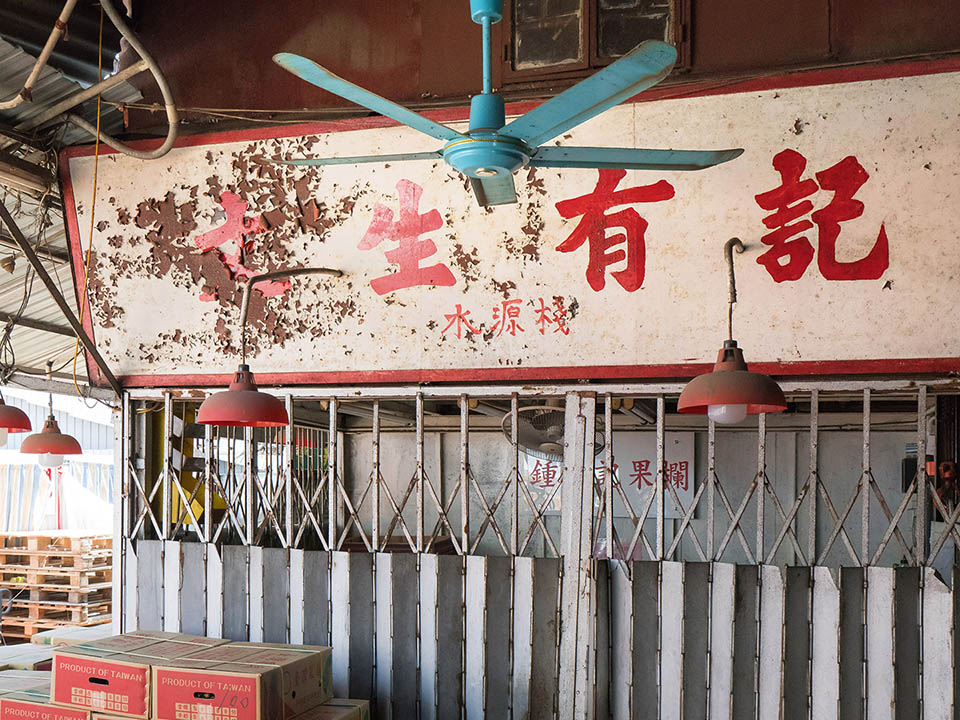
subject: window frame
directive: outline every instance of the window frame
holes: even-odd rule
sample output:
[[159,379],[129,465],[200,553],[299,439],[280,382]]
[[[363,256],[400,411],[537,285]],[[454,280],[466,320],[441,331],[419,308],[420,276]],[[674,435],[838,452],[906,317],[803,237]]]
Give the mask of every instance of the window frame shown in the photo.
[[[514,56],[514,32],[513,13],[515,0],[505,0],[502,27],[501,83],[505,86],[544,80],[571,79],[587,76],[619,59],[599,56],[599,0],[580,0],[581,14],[580,30],[583,56],[579,61],[558,65],[517,70],[513,68]],[[670,0],[672,44],[677,48],[678,58],[673,71],[690,69],[690,0]]]

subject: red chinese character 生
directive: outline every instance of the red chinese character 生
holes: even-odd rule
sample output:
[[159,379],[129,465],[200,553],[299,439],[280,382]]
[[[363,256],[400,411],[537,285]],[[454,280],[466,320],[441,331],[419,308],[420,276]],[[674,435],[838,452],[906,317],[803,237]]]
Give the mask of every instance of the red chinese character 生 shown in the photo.
[[636,460],[632,461],[631,483],[641,489],[641,482],[647,486],[651,486],[655,483],[652,480],[652,474],[650,470],[650,460],[645,459],[643,460]]
[[462,337],[462,332],[464,327],[469,334],[477,334],[479,330],[471,326],[466,316],[470,314],[469,310],[463,311],[460,303],[455,305],[455,312],[450,314],[443,314],[448,323],[441,332],[442,336],[456,323],[456,331],[458,340]]
[[495,323],[492,329],[498,338],[506,330],[511,336],[516,336],[517,332],[525,332],[524,328],[519,325],[517,318],[519,317],[522,299],[513,299],[502,301],[501,306],[493,308],[493,319]]
[[[654,184],[615,191],[616,187],[627,173],[621,169],[600,169],[597,186],[591,194],[557,202],[555,206],[562,217],[568,219],[580,216],[580,221],[569,237],[555,248],[560,252],[573,252],[588,241],[589,257],[586,275],[588,283],[593,290],[599,292],[605,287],[606,267],[626,261],[625,267],[609,274],[626,290],[631,293],[641,287],[645,273],[645,234],[648,224],[633,207],[607,213],[614,207],[642,202],[657,202],[674,198],[675,190],[665,179]],[[625,232],[606,235],[609,228],[621,228]]]
[[[773,158],[773,167],[781,176],[781,185],[770,191],[756,195],[755,200],[760,207],[773,212],[763,219],[763,224],[772,231],[761,237],[761,242],[772,247],[757,258],[776,282],[794,281],[802,276],[813,259],[815,248],[805,233],[816,224],[818,232],[818,268],[826,280],[862,280],[880,278],[889,265],[889,250],[885,227],[881,224],[878,238],[870,252],[863,258],[851,262],[837,261],[836,248],[841,222],[862,216],[864,204],[852,198],[870,176],[854,156],[849,156],[824,171],[815,174],[816,180],[801,179],[807,163],[806,158],[794,149],[784,149]],[[808,198],[820,190],[833,191],[834,196],[825,208],[812,212],[813,204]]]
[[398,271],[373,279],[370,284],[373,290],[379,295],[414,286],[454,286],[456,280],[449,268],[441,263],[422,267],[421,262],[438,252],[433,239],[417,239],[420,235],[440,229],[443,223],[440,213],[435,209],[423,214],[419,213],[419,204],[423,189],[410,181],[402,179],[397,184],[399,211],[395,221],[393,210],[379,203],[374,206],[372,222],[357,247],[362,250],[371,250],[387,239],[399,243],[396,248],[385,251],[386,260],[399,266]]

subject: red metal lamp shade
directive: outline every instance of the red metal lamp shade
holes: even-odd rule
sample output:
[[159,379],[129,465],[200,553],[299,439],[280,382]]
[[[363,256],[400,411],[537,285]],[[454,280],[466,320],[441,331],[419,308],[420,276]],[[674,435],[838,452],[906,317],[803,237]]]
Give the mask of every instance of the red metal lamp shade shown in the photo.
[[32,429],[32,425],[27,415],[21,410],[15,407],[6,405],[0,397],[0,428],[5,428],[9,433],[30,432]]
[[62,434],[52,413],[47,419],[42,430],[27,437],[21,445],[20,452],[30,454],[44,454],[59,455],[82,454],[82,448],[76,439],[69,435]]
[[678,403],[678,411],[682,413],[706,414],[709,406],[728,405],[746,405],[747,414],[771,413],[785,410],[787,405],[783,392],[775,381],[766,375],[749,371],[743,357],[742,351],[734,340],[726,340],[712,371],[695,378],[688,383],[681,394]]
[[216,393],[204,400],[198,411],[197,420],[199,424],[230,426],[271,427],[286,426],[290,420],[282,401],[271,395],[259,391],[248,365],[241,363],[228,390]]

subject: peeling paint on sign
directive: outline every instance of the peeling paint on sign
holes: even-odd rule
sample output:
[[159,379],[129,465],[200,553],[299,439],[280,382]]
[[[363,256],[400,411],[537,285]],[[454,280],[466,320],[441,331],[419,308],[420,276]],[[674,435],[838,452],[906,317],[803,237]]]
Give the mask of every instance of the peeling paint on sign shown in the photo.
[[[280,163],[282,158],[432,150],[433,140],[402,127],[347,124],[332,131],[279,128],[274,132],[192,139],[162,159],[146,163],[113,153],[100,158],[88,296],[97,344],[120,376],[203,375],[229,372],[239,353],[239,306],[245,281],[254,274],[304,266],[340,267],[344,277],[303,277],[260,284],[250,297],[249,355],[258,373],[367,373],[551,367],[543,376],[571,376],[559,368],[670,365],[712,361],[725,332],[726,273],[720,248],[731,235],[743,238],[748,251],[738,258],[736,333],[752,361],[776,363],[958,357],[960,316],[943,291],[960,272],[954,216],[960,171],[959,76],[945,74],[618,106],[569,133],[563,143],[588,146],[746,148],[741,159],[697,173],[526,169],[517,174],[518,204],[488,209],[477,207],[465,180],[439,161],[304,168]],[[79,200],[67,208],[76,253],[78,227],[89,227],[93,158],[74,152],[64,164],[70,197]],[[781,169],[799,157],[805,166],[788,178]],[[787,261],[776,242],[803,253]]]

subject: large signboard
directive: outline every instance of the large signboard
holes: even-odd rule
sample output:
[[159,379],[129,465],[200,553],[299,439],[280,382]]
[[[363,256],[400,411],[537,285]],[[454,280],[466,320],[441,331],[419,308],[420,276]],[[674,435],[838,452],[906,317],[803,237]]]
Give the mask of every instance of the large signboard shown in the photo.
[[[96,201],[92,200],[94,161],[89,148],[69,150],[62,163],[75,268],[80,268],[92,225],[88,323],[106,361],[127,384],[220,383],[239,358],[239,303],[245,279],[268,270],[318,265],[342,269],[343,278],[305,277],[260,284],[252,295],[248,358],[261,380],[296,383],[664,376],[688,375],[713,360],[726,329],[727,276],[720,248],[731,235],[743,238],[748,250],[737,258],[739,299],[734,330],[754,366],[778,373],[956,369],[960,326],[953,285],[960,274],[957,197],[960,192],[960,74],[940,74],[626,104],[613,109],[561,137],[562,144],[697,149],[744,147],[741,158],[701,172],[536,169],[517,173],[518,204],[485,209],[478,206],[461,177],[439,161],[305,168],[279,164],[281,158],[436,150],[433,139],[378,119],[187,138],[161,160],[144,162],[111,152],[99,158]],[[466,109],[434,116],[462,130]]]

